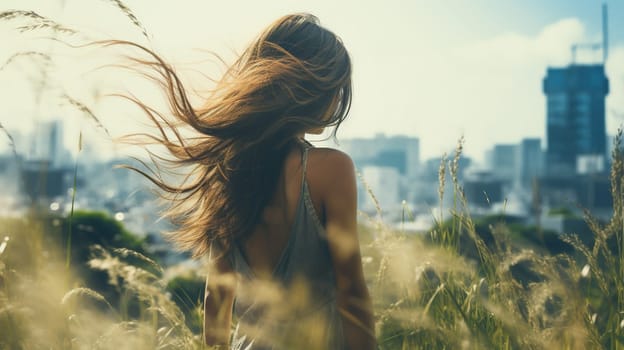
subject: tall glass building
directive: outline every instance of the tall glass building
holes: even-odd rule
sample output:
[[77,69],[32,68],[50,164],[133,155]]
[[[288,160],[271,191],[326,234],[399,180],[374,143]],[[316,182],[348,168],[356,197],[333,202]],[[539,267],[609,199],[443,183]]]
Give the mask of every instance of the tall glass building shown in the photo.
[[573,64],[564,68],[548,68],[546,77],[543,82],[543,90],[547,97],[547,140],[546,171],[551,176],[575,175],[584,164],[594,162],[597,169],[604,168],[599,165],[605,163],[606,155],[605,98],[609,91],[609,83],[602,64],[586,65]]

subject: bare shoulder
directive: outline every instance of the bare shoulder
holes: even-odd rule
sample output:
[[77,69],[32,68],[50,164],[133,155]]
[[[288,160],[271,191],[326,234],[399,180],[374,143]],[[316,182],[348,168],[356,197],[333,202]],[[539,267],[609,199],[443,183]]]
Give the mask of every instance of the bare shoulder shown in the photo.
[[356,194],[356,188],[355,166],[350,156],[343,152],[332,148],[314,148],[309,150],[307,173],[308,171],[307,179],[314,197],[321,201],[325,201],[330,197],[338,196],[351,198]]
[[355,173],[355,167],[352,160],[349,155],[337,149],[320,147],[321,148],[314,148],[310,149],[309,154],[310,170],[317,174],[321,174],[336,179],[336,177],[352,177]]

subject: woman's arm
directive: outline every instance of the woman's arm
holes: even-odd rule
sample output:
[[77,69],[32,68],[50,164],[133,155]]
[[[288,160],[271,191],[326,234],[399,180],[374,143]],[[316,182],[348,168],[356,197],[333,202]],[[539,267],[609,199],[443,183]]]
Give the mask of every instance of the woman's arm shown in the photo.
[[364,278],[357,229],[357,192],[354,166],[350,158],[342,152],[334,151],[327,155],[323,168],[328,170],[324,176],[327,180],[324,184],[323,199],[326,218],[326,228],[331,256],[333,261],[337,285],[337,302],[342,318],[345,338],[349,349],[374,349],[376,345],[374,330],[374,320],[371,300]]
[[211,262],[212,266],[206,281],[204,304],[204,337],[206,344],[211,346],[218,345],[229,345],[231,324],[232,320],[232,310],[236,286],[236,279],[230,264],[225,257],[220,257]]

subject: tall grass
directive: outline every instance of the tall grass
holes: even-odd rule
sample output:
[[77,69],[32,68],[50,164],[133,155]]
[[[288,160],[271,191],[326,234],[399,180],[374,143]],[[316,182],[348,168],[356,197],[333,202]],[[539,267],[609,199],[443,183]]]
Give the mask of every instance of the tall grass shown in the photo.
[[[515,246],[509,236],[504,222],[491,227],[493,241],[485,243],[467,211],[461,186],[457,185],[458,208],[447,221],[436,226],[432,237],[411,236],[378,224],[361,226],[363,265],[374,300],[378,341],[381,349],[601,349],[617,349],[622,347],[622,318],[619,306],[624,295],[622,233],[622,177],[624,173],[624,161],[619,147],[615,147],[612,172],[614,203],[614,219],[602,226],[588,214],[587,219],[595,233],[595,243],[590,248],[572,235],[566,239],[576,247],[581,258],[566,255],[552,256]],[[172,300],[166,289],[166,276],[185,272],[163,271],[156,262],[139,253],[123,249],[109,251],[97,246],[93,247],[89,268],[105,271],[109,277],[109,282],[123,297],[117,306],[80,280],[74,271],[65,269],[62,249],[54,243],[55,235],[48,224],[28,218],[1,221],[0,232],[11,239],[4,242],[0,258],[0,327],[3,331],[0,348],[52,348],[151,349],[155,348],[202,349],[202,335],[187,326],[187,317],[201,318],[201,304],[197,303],[192,314],[185,314]],[[259,285],[250,288],[276,317],[291,310],[284,308],[306,302],[305,288],[283,291],[277,285]],[[256,339],[267,339],[299,349],[318,349],[306,334],[276,333],[266,334],[250,325],[241,324],[245,334]],[[302,320],[306,330],[314,334],[320,323],[317,319]],[[471,245],[477,253],[476,258],[461,254],[462,245]],[[209,270],[199,268],[194,275],[205,277]],[[235,342],[241,346],[248,343],[236,338]],[[439,241],[435,237],[459,237]]]

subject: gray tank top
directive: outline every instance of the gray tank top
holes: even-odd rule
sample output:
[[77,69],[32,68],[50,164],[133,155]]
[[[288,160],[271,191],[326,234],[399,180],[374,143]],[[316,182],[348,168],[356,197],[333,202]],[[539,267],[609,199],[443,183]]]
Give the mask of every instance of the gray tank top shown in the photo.
[[[307,157],[310,146],[305,144],[302,157],[302,183],[294,221],[290,231],[290,237],[274,269],[272,278],[276,281],[280,282],[287,288],[296,280],[304,279],[308,288],[310,301],[306,309],[285,319],[273,320],[263,311],[263,307],[253,300],[243,300],[239,297],[235,300],[233,313],[238,322],[255,328],[269,327],[269,333],[288,334],[288,328],[293,326],[303,317],[316,317],[325,321],[327,340],[323,349],[344,349],[344,344],[341,318],[336,305],[336,285],[333,265],[330,254],[325,230],[318,216],[312,203],[306,178]],[[233,269],[244,278],[252,281],[255,277],[239,246],[234,244],[231,251],[230,259]],[[254,342],[251,349],[284,349],[274,344],[268,345],[259,339]],[[251,340],[247,335],[246,345]]]

